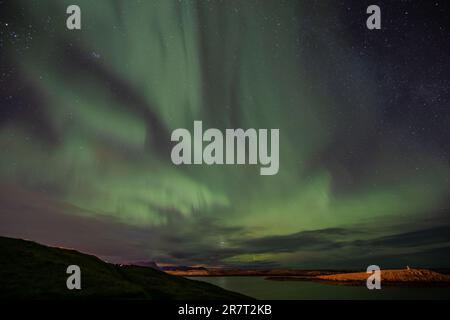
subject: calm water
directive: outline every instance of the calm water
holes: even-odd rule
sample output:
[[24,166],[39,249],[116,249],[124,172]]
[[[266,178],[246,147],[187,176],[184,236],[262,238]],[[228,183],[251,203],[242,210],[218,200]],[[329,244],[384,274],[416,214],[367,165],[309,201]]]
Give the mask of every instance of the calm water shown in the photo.
[[325,284],[307,281],[281,281],[265,280],[264,277],[192,277],[190,279],[208,282],[226,289],[244,294],[259,299],[280,299],[284,300],[313,299],[450,299],[450,287],[384,287],[380,290],[369,290],[365,287],[335,285]]

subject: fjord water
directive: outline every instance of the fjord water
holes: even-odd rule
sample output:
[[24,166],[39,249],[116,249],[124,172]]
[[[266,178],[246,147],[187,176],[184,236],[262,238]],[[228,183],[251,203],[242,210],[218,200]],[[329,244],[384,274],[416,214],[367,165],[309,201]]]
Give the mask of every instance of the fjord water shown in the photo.
[[369,290],[364,286],[351,286],[327,284],[308,281],[281,281],[267,280],[263,277],[245,277],[229,276],[227,277],[192,277],[189,279],[204,281],[221,287],[225,289],[237,292],[259,299],[278,300],[305,300],[328,299],[450,299],[450,287],[400,287],[384,286],[379,290]]

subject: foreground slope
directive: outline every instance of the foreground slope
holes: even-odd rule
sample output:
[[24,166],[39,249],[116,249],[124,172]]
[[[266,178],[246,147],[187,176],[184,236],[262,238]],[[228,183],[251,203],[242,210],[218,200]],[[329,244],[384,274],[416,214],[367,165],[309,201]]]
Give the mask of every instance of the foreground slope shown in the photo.
[[[219,287],[206,283],[173,276],[151,268],[134,266],[119,266],[106,263],[94,256],[83,254],[77,251],[44,246],[30,241],[0,237],[0,298],[63,299],[93,299],[98,298],[129,299],[238,299],[250,299],[243,295],[225,290]],[[67,277],[66,270],[69,265],[78,265],[81,269],[81,290],[68,290],[66,286]]]

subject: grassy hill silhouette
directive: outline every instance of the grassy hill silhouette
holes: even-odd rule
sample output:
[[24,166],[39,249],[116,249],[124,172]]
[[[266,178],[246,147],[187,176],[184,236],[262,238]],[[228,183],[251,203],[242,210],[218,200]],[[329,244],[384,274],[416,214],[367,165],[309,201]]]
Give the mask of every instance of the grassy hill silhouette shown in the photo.
[[[44,246],[30,241],[0,237],[0,298],[39,299],[164,299],[195,300],[206,299],[212,300],[246,299],[250,298],[204,282],[173,276],[152,268],[135,266],[120,266],[107,263],[94,256],[81,253],[77,251]],[[66,270],[69,265],[78,265],[81,269],[81,290],[68,290],[66,286],[67,277]]]

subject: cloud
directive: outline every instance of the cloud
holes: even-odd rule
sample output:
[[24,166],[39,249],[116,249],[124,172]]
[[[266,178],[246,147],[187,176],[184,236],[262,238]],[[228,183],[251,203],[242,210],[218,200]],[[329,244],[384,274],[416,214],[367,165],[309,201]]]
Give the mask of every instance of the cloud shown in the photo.
[[450,225],[445,225],[443,226],[436,226],[436,227],[418,230],[381,237],[363,241],[359,240],[353,242],[352,245],[358,246],[385,247],[398,247],[408,247],[430,245],[445,243],[450,242]]
[[173,212],[174,217],[165,225],[157,226],[140,226],[127,224],[110,216],[99,213],[93,215],[87,211],[37,192],[24,189],[15,185],[3,184],[0,188],[0,234],[4,236],[21,238],[33,240],[47,245],[73,248],[88,253],[94,254],[108,261],[120,263],[139,260],[151,260],[176,264],[215,263],[226,257],[239,253],[241,251],[221,249],[217,236],[224,237],[242,234],[242,229],[234,227],[226,227],[219,225],[215,219],[206,217],[188,218],[179,213]]
[[290,264],[306,267],[321,268],[337,268],[341,267],[352,268],[372,264],[381,264],[400,267],[406,264],[428,266],[450,266],[450,259],[448,258],[450,238],[450,225],[442,225],[412,231],[397,229],[401,232],[379,237],[380,230],[367,226],[363,229],[357,228],[333,228],[305,231],[286,235],[262,237],[254,239],[240,241],[238,246],[241,253],[266,254],[270,255],[285,254],[279,263]]
[[[189,218],[173,210],[167,224],[156,226],[139,226],[126,224],[109,216],[99,214],[93,215],[81,209],[53,198],[12,185],[2,184],[0,188],[0,235],[30,239],[44,244],[72,248],[96,255],[111,262],[120,263],[138,261],[151,261],[181,265],[193,265],[198,264],[218,266],[265,267],[273,267],[292,265],[299,267],[327,268],[352,267],[368,264],[382,264],[391,266],[414,265],[450,265],[449,259],[450,225],[433,226],[415,230],[404,230],[398,226],[399,232],[381,236],[380,230],[369,226],[329,228],[305,231],[284,235],[277,235],[254,238],[249,237],[249,229],[224,226],[219,219],[198,214]],[[264,259],[244,261],[235,258],[256,256]]]
[[342,245],[339,239],[341,240],[348,236],[360,233],[359,231],[341,228],[327,228],[329,229],[324,229],[308,231],[304,231],[288,235],[262,237],[241,242],[240,245],[246,248],[250,251],[257,252],[293,252],[301,249],[304,250],[327,250],[340,248]]

